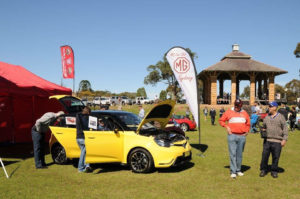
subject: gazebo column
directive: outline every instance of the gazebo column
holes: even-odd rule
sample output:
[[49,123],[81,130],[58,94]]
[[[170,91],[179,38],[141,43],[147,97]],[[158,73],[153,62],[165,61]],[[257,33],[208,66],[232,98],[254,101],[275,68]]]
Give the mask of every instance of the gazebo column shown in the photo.
[[211,105],[216,105],[217,103],[217,76],[215,75],[211,75],[210,80],[211,78]]
[[208,77],[206,80],[206,93],[205,94],[206,104],[210,104],[210,80]]
[[262,90],[261,92],[261,87],[262,83],[261,85],[262,82],[260,78],[258,81],[258,99],[261,100]]
[[236,99],[236,75],[234,72],[231,77],[231,103],[233,106]]
[[239,86],[240,81],[238,78],[236,81],[236,98],[239,98],[239,90],[240,84]]
[[224,83],[224,81],[225,80],[221,79],[219,81],[219,94],[222,99],[223,97],[224,85],[223,87]]
[[275,91],[274,79],[274,75],[271,75],[269,78],[269,102],[270,102],[274,101]]
[[255,75],[256,74],[252,73],[250,75],[250,105],[252,105],[255,101]]
[[263,91],[265,98],[264,100],[267,100],[268,96],[267,95],[268,87],[267,83],[268,85],[267,79],[268,78],[264,77],[264,86]]

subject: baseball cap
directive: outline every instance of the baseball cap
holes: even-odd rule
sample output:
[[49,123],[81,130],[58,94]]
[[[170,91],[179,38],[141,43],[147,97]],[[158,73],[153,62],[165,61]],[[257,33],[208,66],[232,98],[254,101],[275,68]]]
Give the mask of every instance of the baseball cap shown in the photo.
[[273,101],[269,103],[270,108],[271,107],[275,107],[273,106],[278,107],[278,105],[276,101]]
[[237,107],[241,108],[243,104],[242,100],[238,99],[236,99],[234,103],[234,106]]

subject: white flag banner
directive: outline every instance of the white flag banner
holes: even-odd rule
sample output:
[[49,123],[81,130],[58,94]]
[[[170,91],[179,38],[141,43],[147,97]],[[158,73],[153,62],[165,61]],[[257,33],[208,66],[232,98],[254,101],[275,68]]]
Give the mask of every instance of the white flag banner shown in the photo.
[[186,98],[186,100],[193,115],[198,127],[199,127],[200,122],[199,121],[199,114],[198,93],[197,84],[196,73],[197,75],[196,70],[193,62],[189,54],[184,48],[180,47],[173,47],[167,52],[166,57],[177,80]]

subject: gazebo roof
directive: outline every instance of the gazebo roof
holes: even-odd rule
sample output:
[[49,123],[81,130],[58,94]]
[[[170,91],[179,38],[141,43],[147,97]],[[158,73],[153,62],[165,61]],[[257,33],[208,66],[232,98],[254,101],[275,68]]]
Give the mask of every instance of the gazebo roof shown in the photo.
[[255,60],[251,59],[251,56],[246,54],[239,51],[237,46],[237,50],[234,50],[221,59],[221,61],[203,70],[199,75],[203,74],[207,72],[217,72],[215,71],[224,72],[261,72],[274,73],[274,75],[278,75],[287,73],[287,71],[281,69]]

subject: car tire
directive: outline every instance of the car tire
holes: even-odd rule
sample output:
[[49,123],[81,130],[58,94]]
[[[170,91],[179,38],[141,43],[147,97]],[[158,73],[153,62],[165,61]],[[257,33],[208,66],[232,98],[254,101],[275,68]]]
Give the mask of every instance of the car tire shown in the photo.
[[62,145],[59,144],[57,143],[53,145],[51,149],[51,155],[54,163],[59,164],[66,164],[68,161],[68,159],[67,159],[65,150]]
[[185,123],[181,123],[183,124],[180,124],[180,128],[181,128],[183,132],[185,132],[189,130],[189,126]]
[[141,148],[136,148],[138,149],[135,149],[130,153],[128,162],[129,162],[130,169],[135,173],[149,173],[154,167],[154,162],[152,157],[150,153],[146,150]]

